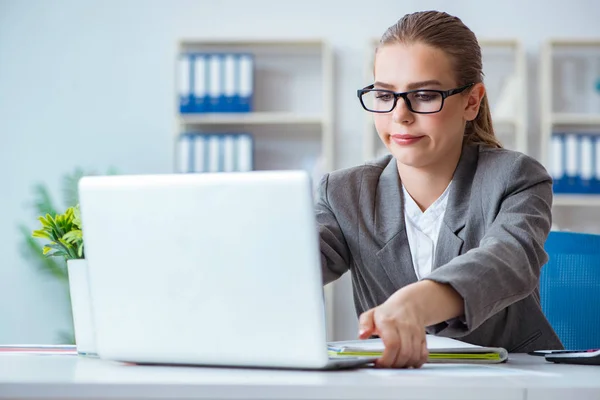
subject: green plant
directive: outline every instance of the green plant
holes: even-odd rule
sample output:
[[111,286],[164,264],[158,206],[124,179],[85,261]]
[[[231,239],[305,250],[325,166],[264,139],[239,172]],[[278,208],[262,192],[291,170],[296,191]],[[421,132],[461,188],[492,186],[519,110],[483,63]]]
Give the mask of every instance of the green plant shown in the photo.
[[79,205],[73,207],[69,207],[64,214],[58,214],[53,217],[49,214],[44,217],[38,218],[42,225],[42,229],[34,230],[32,236],[36,238],[49,240],[51,244],[46,244],[43,248],[43,255],[50,257],[64,257],[65,260],[84,258],[84,253],[83,236],[81,228],[81,223]]

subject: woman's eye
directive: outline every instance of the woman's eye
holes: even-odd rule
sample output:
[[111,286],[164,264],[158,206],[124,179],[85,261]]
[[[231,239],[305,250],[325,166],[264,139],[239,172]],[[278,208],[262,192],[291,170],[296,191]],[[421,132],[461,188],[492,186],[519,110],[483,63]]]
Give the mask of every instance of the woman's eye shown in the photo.
[[414,94],[414,98],[419,101],[425,102],[434,100],[436,96],[435,95],[435,94],[424,92],[418,92]]
[[393,100],[393,96],[392,95],[387,93],[382,93],[384,94],[377,94],[375,98],[381,101],[391,101]]

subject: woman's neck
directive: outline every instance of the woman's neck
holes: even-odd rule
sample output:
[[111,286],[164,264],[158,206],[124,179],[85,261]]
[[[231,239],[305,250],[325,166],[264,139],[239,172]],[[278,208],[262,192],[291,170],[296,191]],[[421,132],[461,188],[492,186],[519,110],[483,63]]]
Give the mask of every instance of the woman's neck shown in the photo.
[[438,163],[422,168],[418,168],[402,164],[398,162],[398,170],[403,185],[407,191],[423,212],[427,209],[441,196],[448,186],[451,181],[459,160],[461,152],[459,151],[454,154],[449,154],[443,162]]

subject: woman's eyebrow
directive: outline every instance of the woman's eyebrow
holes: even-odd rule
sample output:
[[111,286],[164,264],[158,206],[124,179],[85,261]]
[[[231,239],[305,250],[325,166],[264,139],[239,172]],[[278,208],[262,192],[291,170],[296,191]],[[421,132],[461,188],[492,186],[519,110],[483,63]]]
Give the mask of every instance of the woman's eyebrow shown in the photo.
[[385,89],[394,90],[395,90],[395,86],[387,83],[381,82],[376,81],[373,85],[375,86],[373,87],[381,87]]
[[407,90],[412,90],[421,88],[425,87],[438,86],[438,87],[442,86],[440,82],[436,80],[425,80],[427,81],[415,82],[411,83],[407,85]]
[[[425,80],[427,81],[413,82],[407,85],[407,90],[413,90],[429,86],[429,87],[434,86],[442,86],[440,82],[436,80]],[[373,86],[391,90],[396,90],[394,85],[383,82],[376,81]]]

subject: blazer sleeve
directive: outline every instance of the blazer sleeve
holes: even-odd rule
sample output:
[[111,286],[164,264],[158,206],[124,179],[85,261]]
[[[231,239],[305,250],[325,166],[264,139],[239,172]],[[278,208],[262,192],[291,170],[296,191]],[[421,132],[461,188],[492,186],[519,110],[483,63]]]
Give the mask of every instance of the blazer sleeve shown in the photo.
[[433,271],[425,279],[451,285],[464,299],[465,315],[427,328],[428,332],[446,336],[461,336],[469,333],[478,327],[490,317],[510,305],[530,295],[538,285],[541,268],[548,260],[544,245],[550,230],[552,221],[552,180],[543,166],[535,160],[525,155],[521,155],[515,161],[509,174],[496,217],[477,247],[458,257]]
[[329,182],[329,174],[325,174],[322,179],[318,188],[317,200],[315,208],[319,232],[323,284],[329,283],[341,277],[349,268],[351,260],[351,255],[347,244],[335,214],[329,202],[328,192]]

